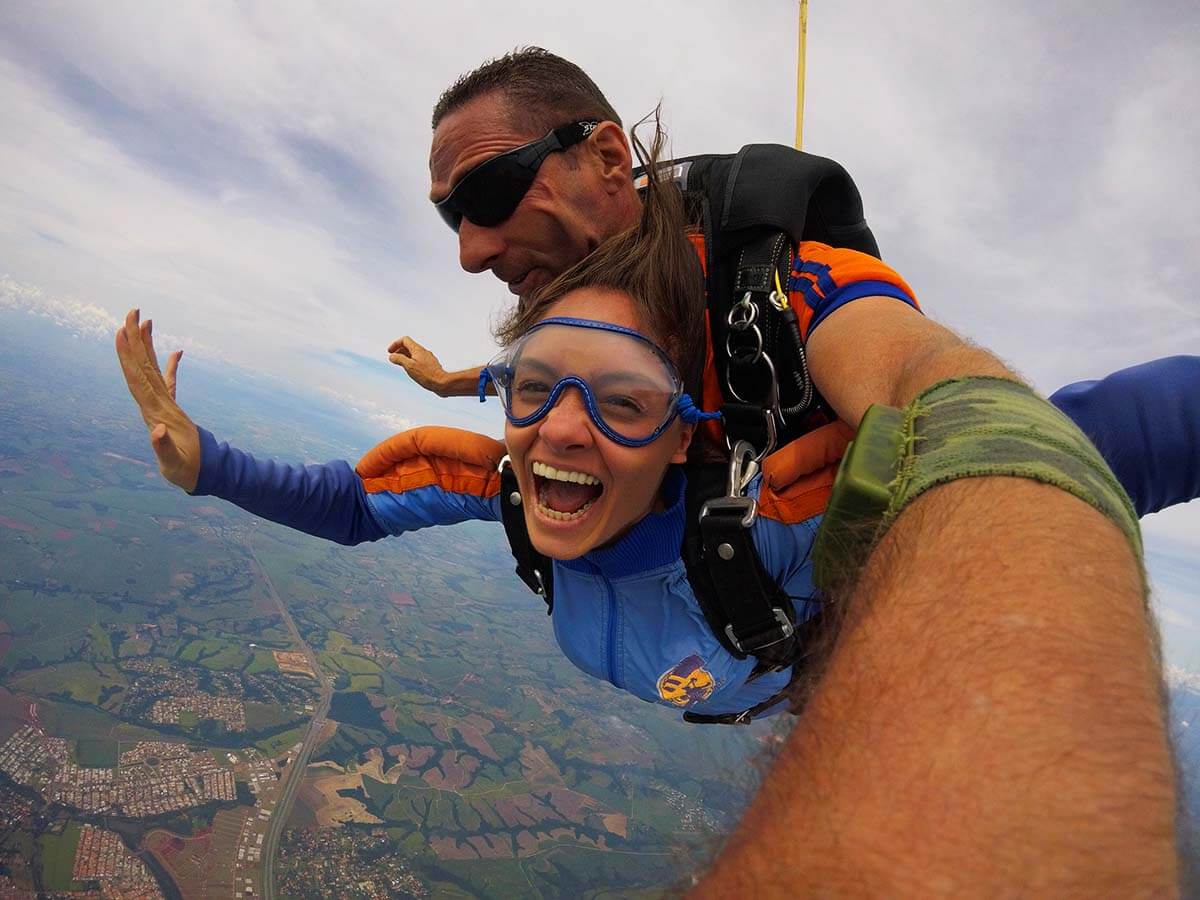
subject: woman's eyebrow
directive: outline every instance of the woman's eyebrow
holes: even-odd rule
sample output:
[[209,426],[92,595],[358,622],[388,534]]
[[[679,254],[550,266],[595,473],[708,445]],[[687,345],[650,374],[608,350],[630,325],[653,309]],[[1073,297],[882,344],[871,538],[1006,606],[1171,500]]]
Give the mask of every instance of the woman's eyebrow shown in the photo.
[[662,390],[664,386],[662,382],[637,372],[616,371],[602,374],[594,379],[585,379],[596,384],[629,383],[635,386],[656,390]]
[[[649,390],[660,391],[664,390],[664,384],[660,381],[636,371],[617,370],[602,372],[593,376],[589,376],[579,372],[574,373],[591,385],[629,384]],[[513,369],[517,370],[528,367],[539,374],[548,374],[558,378],[571,373],[571,367],[553,365],[538,358],[523,356],[513,364]]]
[[537,358],[526,356],[520,356],[511,364],[511,368],[515,371],[525,367],[533,368],[540,373],[553,373],[557,371],[557,368]]

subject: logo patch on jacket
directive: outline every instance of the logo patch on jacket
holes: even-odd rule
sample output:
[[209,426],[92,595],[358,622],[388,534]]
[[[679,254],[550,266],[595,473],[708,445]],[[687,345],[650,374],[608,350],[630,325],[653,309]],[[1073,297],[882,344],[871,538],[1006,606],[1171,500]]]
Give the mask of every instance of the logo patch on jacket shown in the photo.
[[715,688],[715,682],[711,674],[703,668],[704,660],[694,653],[678,663],[660,676],[657,682],[657,689],[661,698],[677,706],[682,706],[706,700],[711,696]]

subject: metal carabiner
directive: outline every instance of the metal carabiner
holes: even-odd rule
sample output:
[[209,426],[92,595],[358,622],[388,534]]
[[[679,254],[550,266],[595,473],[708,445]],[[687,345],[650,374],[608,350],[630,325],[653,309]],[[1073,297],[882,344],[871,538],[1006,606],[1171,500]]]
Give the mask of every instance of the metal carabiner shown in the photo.
[[[751,324],[743,328],[733,328],[726,334],[725,345],[726,356],[734,365],[743,366],[749,366],[758,362],[764,355],[762,334],[757,325]],[[751,355],[735,351],[732,342],[736,335],[746,334],[747,330],[754,336],[755,346]],[[746,348],[748,352],[750,348]]]
[[748,441],[738,439],[731,452],[728,474],[726,497],[739,498],[744,496],[746,488],[759,470],[759,461],[761,457],[757,455],[755,449]]
[[760,463],[776,448],[778,440],[777,417],[782,418],[782,414],[778,407],[777,398],[772,408],[763,410],[767,435],[767,439],[763,449],[755,458],[756,464]]
[[752,292],[747,291],[740,301],[732,305],[727,316],[727,324],[734,330],[741,331],[753,325],[757,320],[759,313],[758,306],[752,302]]

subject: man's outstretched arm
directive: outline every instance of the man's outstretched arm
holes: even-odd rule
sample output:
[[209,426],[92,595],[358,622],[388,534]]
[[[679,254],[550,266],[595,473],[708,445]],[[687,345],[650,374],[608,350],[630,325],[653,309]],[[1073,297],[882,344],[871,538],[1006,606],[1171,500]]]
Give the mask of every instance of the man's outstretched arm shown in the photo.
[[[454,372],[447,372],[433,353],[411,337],[405,336],[394,341],[388,348],[390,362],[401,367],[419,385],[429,391],[443,397],[474,396],[478,389],[478,381],[482,365]],[[489,384],[488,392],[495,393]]]
[[[964,479],[931,489],[904,510],[869,558],[859,582],[841,599],[845,619],[809,705],[736,833],[695,896],[794,896],[798,893],[882,895],[1033,895],[1172,894],[1175,883],[1173,770],[1165,730],[1156,634],[1147,614],[1141,570],[1124,534],[1098,511],[1059,489],[1014,478]],[[966,374],[1012,376],[999,361],[892,300],[867,298],[836,312],[813,335],[808,346],[815,381],[843,418],[856,424],[872,402],[902,405],[942,378]]]

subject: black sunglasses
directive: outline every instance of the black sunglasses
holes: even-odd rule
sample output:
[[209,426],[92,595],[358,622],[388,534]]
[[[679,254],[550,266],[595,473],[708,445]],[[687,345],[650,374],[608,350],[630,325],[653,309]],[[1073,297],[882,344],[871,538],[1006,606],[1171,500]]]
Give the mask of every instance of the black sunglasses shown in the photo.
[[449,194],[435,205],[440,216],[457,233],[463,216],[480,227],[493,227],[510,217],[534,181],[541,165],[551,153],[566,150],[588,137],[600,122],[594,121],[581,121],[555,128],[544,137],[487,159],[465,174]]

